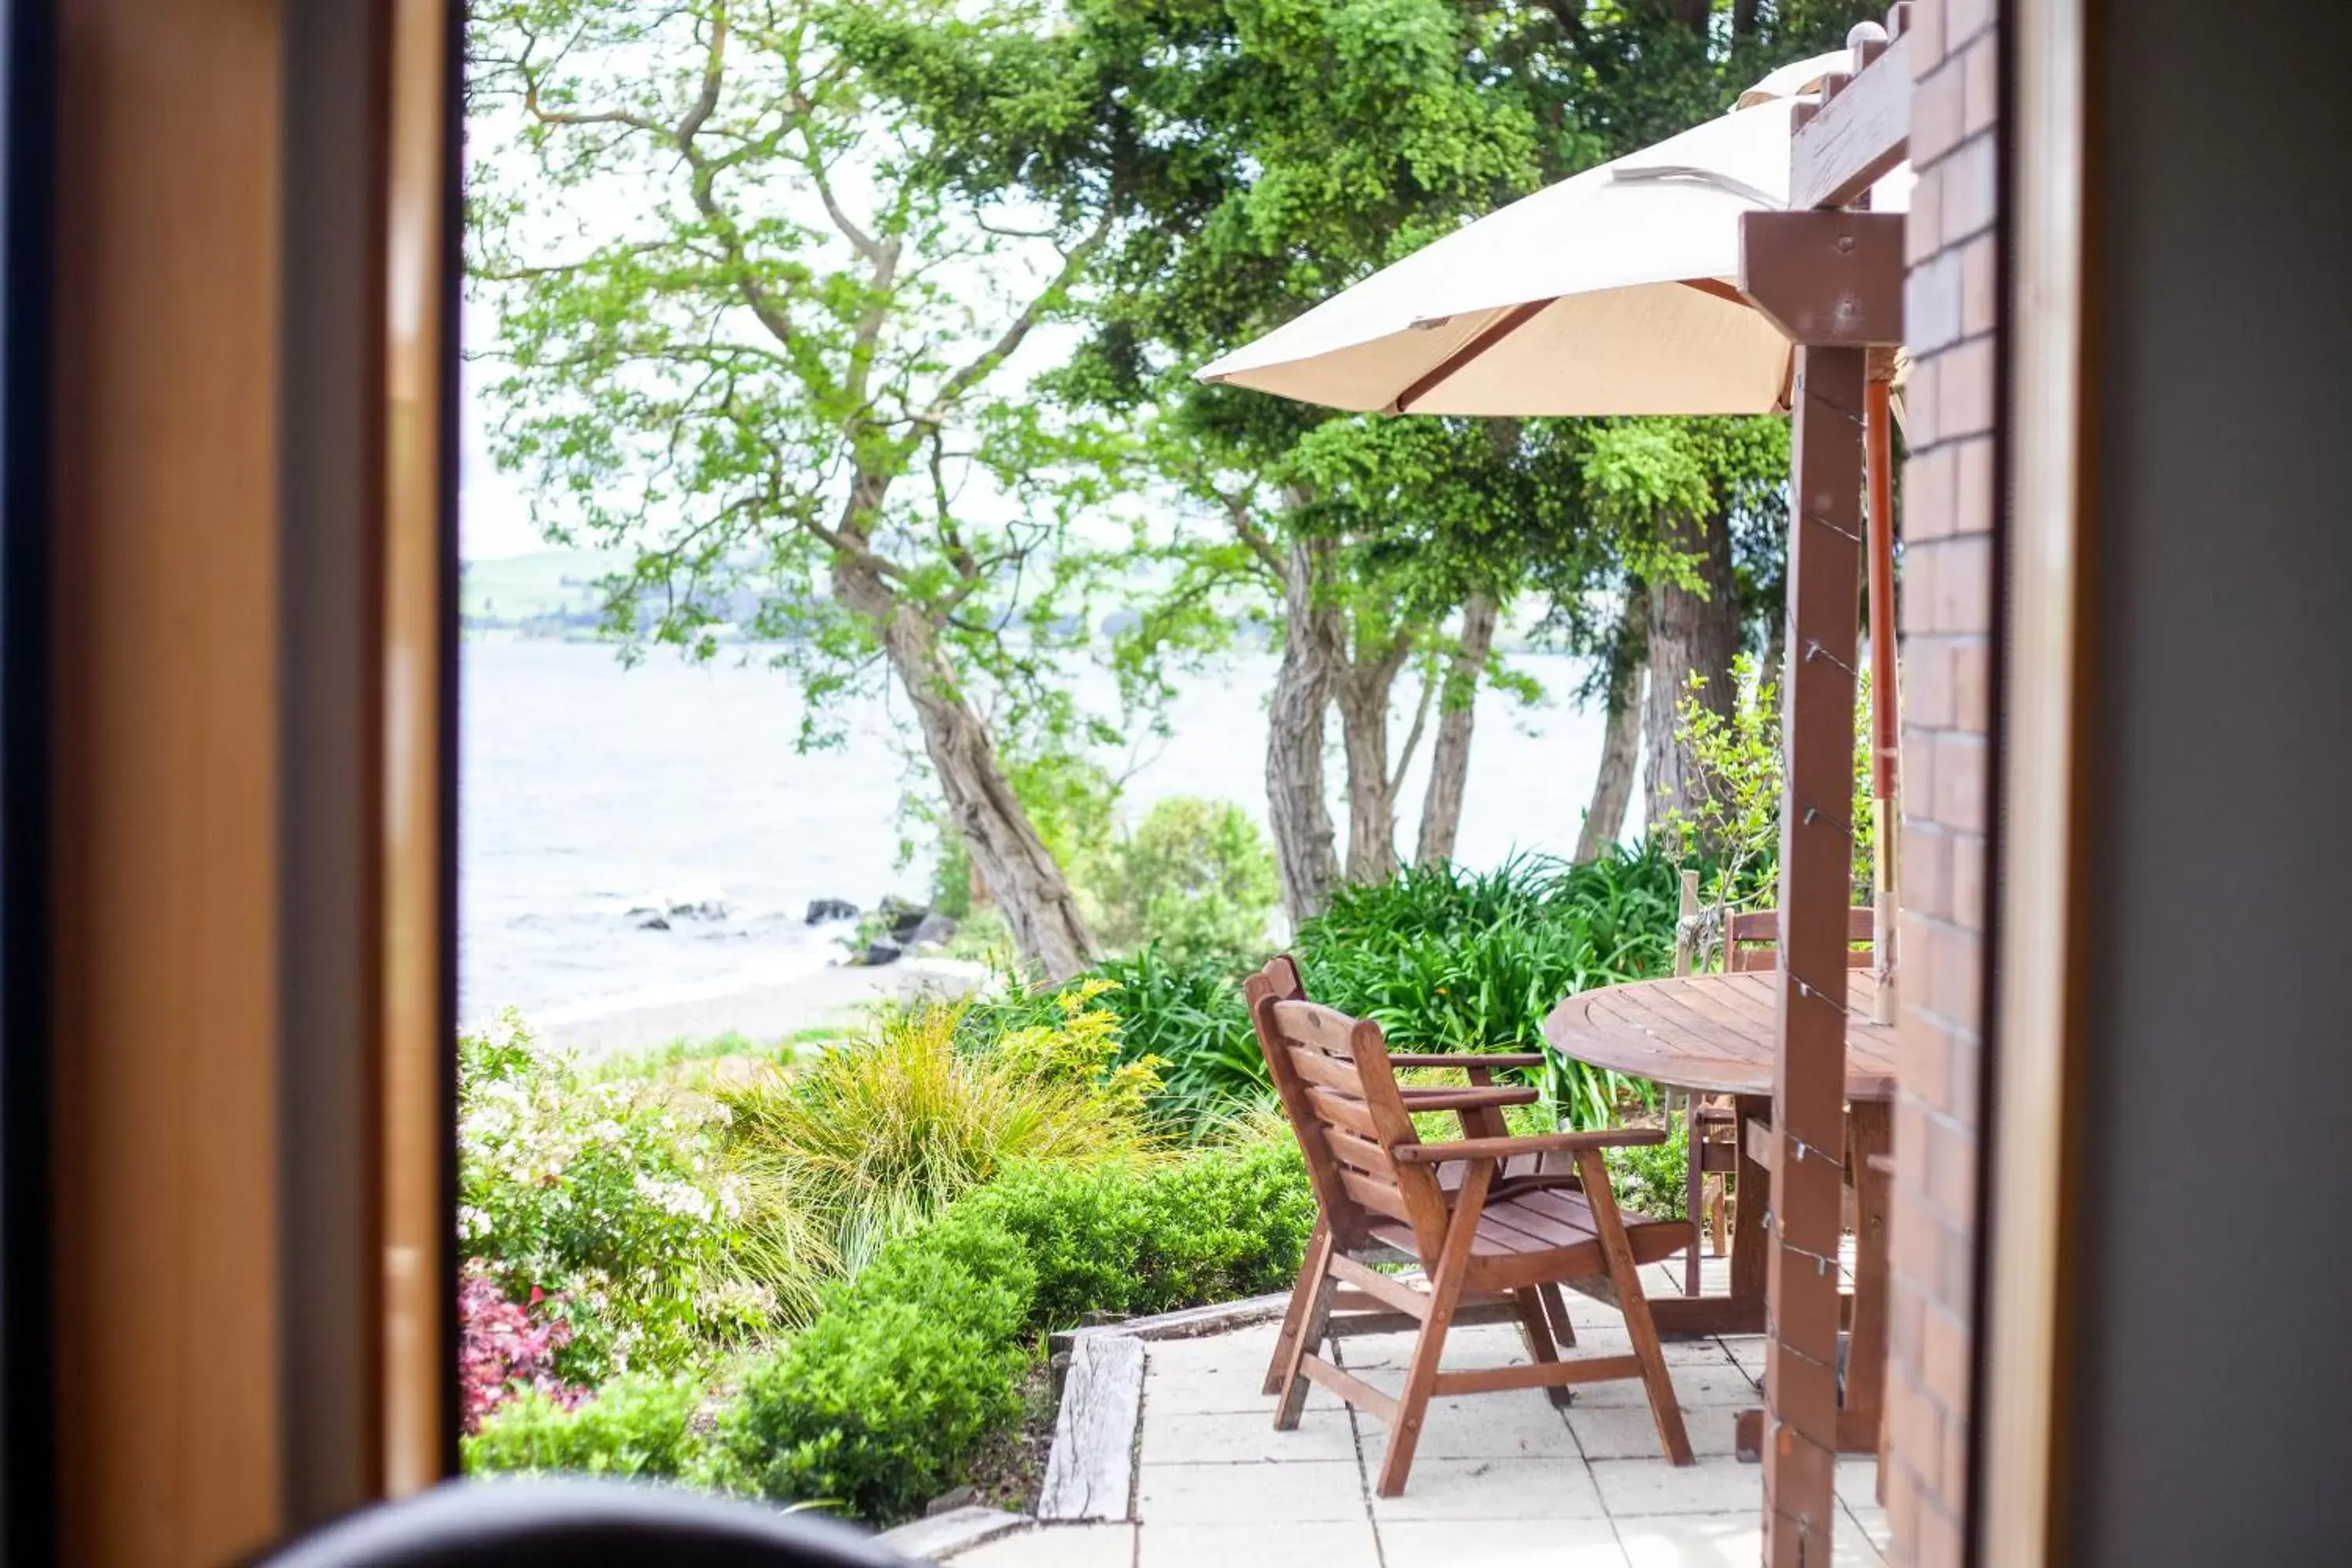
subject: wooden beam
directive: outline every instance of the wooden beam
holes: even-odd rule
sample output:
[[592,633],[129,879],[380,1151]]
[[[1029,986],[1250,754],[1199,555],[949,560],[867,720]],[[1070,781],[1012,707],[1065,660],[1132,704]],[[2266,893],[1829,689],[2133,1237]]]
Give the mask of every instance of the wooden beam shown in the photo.
[[[1898,345],[1903,342],[1904,218],[1902,215],[1822,211],[1749,212],[1741,216],[1741,291],[1796,344],[1818,346]],[[1862,417],[1860,393],[1846,416],[1857,423]]]
[[1412,412],[1414,403],[1438,387],[1554,302],[1556,299],[1549,298],[1516,306],[1439,364],[1406,387],[1397,397],[1387,412],[1401,414]]
[[[1782,943],[1772,1121],[1778,1142],[1767,1264],[1770,1329],[1766,1350],[1765,1563],[1774,1566],[1827,1562],[1836,1510],[1838,1265],[1845,1157],[1844,1084],[1857,614],[1862,566],[1862,426],[1867,352],[1861,346],[1804,347],[1797,376],[1783,728],[1786,760],[1780,861]],[[1801,223],[1859,215],[1785,214]]]
[[1825,96],[1817,110],[1797,126],[1791,140],[1791,210],[1844,206],[1856,200],[1906,155],[1913,83],[1910,37],[1906,32],[1872,56],[1864,68]]

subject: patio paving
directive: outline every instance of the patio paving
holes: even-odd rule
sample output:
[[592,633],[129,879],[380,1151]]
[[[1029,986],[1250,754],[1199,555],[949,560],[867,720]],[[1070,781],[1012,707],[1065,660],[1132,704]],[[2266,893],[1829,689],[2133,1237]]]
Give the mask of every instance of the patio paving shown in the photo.
[[[1749,1568],[1760,1556],[1761,1468],[1731,1458],[1733,1414],[1760,1402],[1761,1337],[1711,1339],[1669,1344],[1670,1368],[1699,1462],[1679,1470],[1662,1458],[1637,1382],[1585,1386],[1564,1412],[1533,1390],[1433,1401],[1405,1495],[1389,1500],[1371,1495],[1386,1431],[1316,1387],[1298,1432],[1272,1431],[1272,1401],[1258,1389],[1276,1331],[1267,1324],[1213,1337],[1148,1344],[1133,1517],[1126,1522],[1033,1525],[951,1556],[956,1568]],[[1878,1568],[1887,1527],[1874,1499],[1874,1464],[1862,1458],[1841,1462],[1836,1564]],[[1513,1364],[1527,1358],[1514,1329],[1473,1326],[1449,1336],[1446,1365]],[[1384,1387],[1399,1381],[1411,1342],[1402,1334],[1340,1341],[1339,1359]],[[1622,1321],[1607,1308],[1571,1293],[1568,1299],[1581,1346],[1598,1350],[1622,1344]],[[1647,1282],[1654,1295],[1674,1289],[1655,1265]]]

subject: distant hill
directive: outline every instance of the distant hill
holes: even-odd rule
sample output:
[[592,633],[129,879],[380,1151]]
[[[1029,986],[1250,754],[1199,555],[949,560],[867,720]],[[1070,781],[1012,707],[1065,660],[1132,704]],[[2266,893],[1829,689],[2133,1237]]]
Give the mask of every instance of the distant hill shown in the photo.
[[617,553],[574,550],[550,549],[507,557],[461,563],[460,612],[463,624],[469,626],[531,627],[551,630],[563,627],[593,628],[604,600],[595,584],[604,576],[626,565],[626,558]]

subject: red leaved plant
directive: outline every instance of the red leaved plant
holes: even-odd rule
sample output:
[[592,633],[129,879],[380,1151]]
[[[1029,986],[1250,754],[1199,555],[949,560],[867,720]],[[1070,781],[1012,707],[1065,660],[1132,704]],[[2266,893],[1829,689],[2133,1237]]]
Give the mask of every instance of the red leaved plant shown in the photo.
[[466,1265],[459,1293],[459,1368],[464,1432],[472,1435],[497,1406],[523,1388],[536,1391],[566,1408],[577,1407],[587,1391],[566,1384],[554,1373],[554,1354],[570,1339],[571,1328],[559,1319],[534,1322],[530,1310],[543,1299],[535,1288],[530,1307],[508,1300],[489,1275],[486,1265],[478,1260]]

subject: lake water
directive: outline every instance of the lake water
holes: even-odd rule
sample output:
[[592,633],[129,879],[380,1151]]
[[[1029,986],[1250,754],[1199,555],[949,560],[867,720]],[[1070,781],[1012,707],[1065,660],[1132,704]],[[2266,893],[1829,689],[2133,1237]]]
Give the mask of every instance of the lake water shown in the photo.
[[[839,897],[867,907],[887,891],[921,897],[929,882],[929,847],[901,868],[898,799],[910,769],[891,704],[877,699],[855,709],[845,747],[803,756],[794,752],[802,703],[789,677],[730,658],[697,667],[661,654],[629,670],[596,644],[493,638],[466,642],[462,659],[460,1016],[470,1023],[513,1004],[541,1024],[720,994],[808,973],[839,956],[835,927],[813,931],[802,921],[810,900]],[[1457,857],[1470,867],[1491,868],[1517,850],[1570,851],[1598,763],[1602,720],[1568,703],[1581,667],[1562,656],[1526,655],[1511,662],[1545,684],[1549,700],[1532,710],[1491,692],[1482,694]],[[1238,801],[1263,823],[1263,720],[1275,659],[1262,655],[1186,682],[1172,710],[1174,739],[1103,759],[1129,778],[1124,809],[1134,815],[1166,796],[1198,795]],[[1411,851],[1429,743],[1405,788],[1400,847]],[[644,930],[645,910],[702,905],[715,912],[668,917],[668,930]],[[1108,707],[1108,678],[1088,669],[1080,689]],[[1335,715],[1331,782],[1340,785]],[[1334,815],[1344,838],[1345,804],[1335,795]]]

